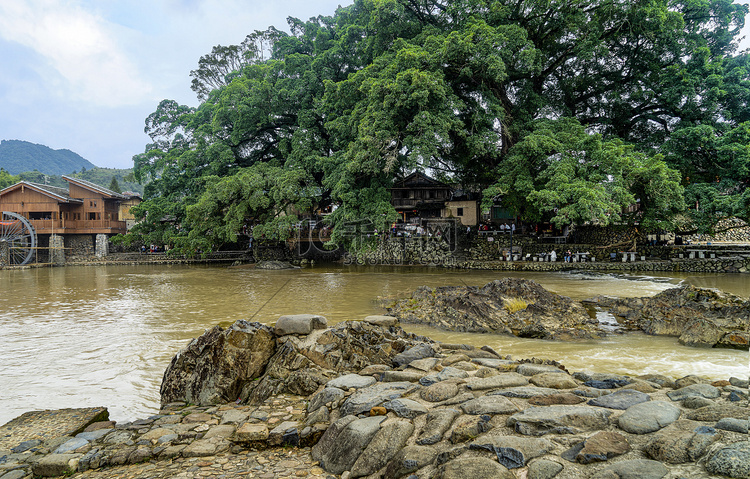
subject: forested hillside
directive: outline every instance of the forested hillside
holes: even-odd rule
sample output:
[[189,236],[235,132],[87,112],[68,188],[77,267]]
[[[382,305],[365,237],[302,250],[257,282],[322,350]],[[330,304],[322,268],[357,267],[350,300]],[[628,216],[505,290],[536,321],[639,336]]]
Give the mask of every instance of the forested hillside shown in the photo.
[[[143,186],[134,181],[131,169],[115,169],[95,167],[91,169],[83,169],[79,172],[75,172],[65,175],[82,179],[106,188],[112,189],[117,192],[123,192],[127,191],[134,192],[139,194],[143,194]],[[38,171],[32,171],[28,172],[23,172],[16,176],[25,181],[67,188],[68,184],[61,176],[44,174]],[[116,189],[111,187],[116,185]],[[116,183],[111,182],[114,179]]]
[[[134,176],[149,182],[139,213],[146,218],[132,236],[146,242],[172,243],[185,251],[212,251],[252,226],[257,236],[284,239],[300,214],[332,204],[338,206],[329,219],[335,241],[343,241],[346,222],[370,218],[382,229],[397,217],[388,190],[395,178],[420,169],[447,181],[484,191],[485,206],[494,203],[515,211],[524,221],[549,221],[557,225],[629,223],[648,229],[672,228],[679,224],[707,230],[722,216],[750,216],[750,54],[737,51],[737,39],[749,7],[729,0],[655,0],[647,2],[615,2],[608,0],[355,0],[354,4],[308,21],[289,18],[290,35],[275,28],[250,34],[240,45],[215,47],[191,73],[192,87],[202,102],[196,109],[164,99],[146,122],[152,142],[134,160]],[[623,214],[634,203],[641,205],[637,213]]]
[[86,169],[95,168],[95,165],[79,155],[67,149],[54,150],[46,146],[18,140],[1,140],[0,145],[0,168],[5,169],[8,173],[13,174],[36,170],[47,175],[63,175],[86,168]]

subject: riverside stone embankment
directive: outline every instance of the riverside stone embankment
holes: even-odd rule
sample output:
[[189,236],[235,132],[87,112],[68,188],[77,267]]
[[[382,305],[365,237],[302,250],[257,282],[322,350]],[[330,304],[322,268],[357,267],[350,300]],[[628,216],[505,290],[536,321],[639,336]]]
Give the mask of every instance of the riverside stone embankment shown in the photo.
[[[0,438],[0,479],[64,475],[92,478],[199,477],[271,477],[467,478],[547,479],[552,478],[750,478],[749,399],[747,378],[673,378],[657,375],[631,377],[588,371],[571,372],[553,361],[512,359],[488,348],[444,344],[404,332],[392,317],[372,317],[327,328],[325,318],[313,315],[282,316],[274,327],[240,321],[226,329],[214,327],[177,354],[164,375],[161,413],[129,424],[95,423],[81,436],[73,426],[46,432],[41,421],[35,428],[34,415],[2,427]],[[100,410],[84,423],[103,420]]]

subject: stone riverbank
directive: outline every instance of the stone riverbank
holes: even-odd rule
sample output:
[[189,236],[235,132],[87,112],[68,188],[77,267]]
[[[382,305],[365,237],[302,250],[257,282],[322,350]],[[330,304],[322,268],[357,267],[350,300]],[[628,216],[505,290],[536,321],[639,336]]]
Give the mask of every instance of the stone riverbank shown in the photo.
[[511,358],[490,349],[441,343],[403,332],[394,318],[377,316],[326,327],[326,319],[312,314],[281,317],[274,327],[240,321],[228,329],[215,327],[190,343],[169,365],[162,387],[162,411],[149,418],[124,424],[109,423],[102,408],[68,413],[76,418],[62,426],[51,412],[28,413],[0,428],[0,479],[67,476],[87,478],[206,477],[293,477],[453,479],[681,478],[750,477],[749,399],[747,378],[673,378],[657,375],[631,377],[591,371],[569,371],[555,361]]

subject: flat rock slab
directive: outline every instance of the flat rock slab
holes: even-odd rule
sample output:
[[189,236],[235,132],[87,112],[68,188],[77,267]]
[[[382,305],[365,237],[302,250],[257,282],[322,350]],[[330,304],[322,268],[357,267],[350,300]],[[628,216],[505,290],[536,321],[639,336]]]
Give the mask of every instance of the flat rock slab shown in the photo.
[[543,388],[535,386],[523,386],[521,387],[515,387],[491,392],[487,395],[499,395],[516,398],[524,398],[526,399],[539,396],[546,396],[559,393],[559,390],[551,388]]
[[481,366],[494,368],[499,369],[506,370],[518,364],[518,361],[498,359],[488,358],[473,358],[472,362]]
[[465,402],[460,405],[461,409],[467,414],[475,415],[492,414],[510,414],[518,411],[518,407],[505,397],[501,396],[484,396]]
[[623,389],[607,395],[592,399],[588,401],[589,405],[612,409],[625,410],[637,404],[643,403],[651,400],[650,395],[631,389]]
[[613,411],[603,408],[584,406],[562,406],[554,405],[545,407],[531,407],[508,418],[508,426],[514,427],[516,432],[526,435],[538,436],[550,433],[561,434],[576,434],[582,431],[604,429],[609,423],[609,417]]
[[714,404],[696,409],[687,413],[685,418],[700,421],[714,422],[724,418],[747,419],[750,415],[750,408],[737,406],[730,404]]
[[525,363],[517,366],[516,368],[516,372],[522,375],[527,376],[532,376],[543,373],[558,373],[567,374],[565,371],[553,365],[545,365],[537,364]]
[[579,404],[585,401],[586,399],[571,393],[565,392],[563,393],[540,396],[535,396],[528,399],[530,405],[535,406],[566,405],[574,405]]
[[718,398],[721,394],[719,389],[709,384],[693,384],[674,391],[667,392],[667,396],[673,401],[681,401],[693,397],[701,397],[711,399]]
[[504,373],[493,376],[482,378],[475,378],[467,382],[467,387],[472,390],[481,390],[514,387],[529,385],[529,381],[523,375],[512,372]]
[[334,379],[326,383],[326,387],[331,387],[338,388],[342,390],[347,390],[352,388],[357,389],[367,387],[375,384],[376,380],[373,376],[362,376],[358,374],[347,374]]
[[84,430],[90,424],[101,421],[106,421],[109,416],[107,409],[103,407],[87,408],[51,410],[27,412],[0,427],[0,450],[9,450],[23,442],[37,439],[45,441],[59,436],[72,436]]
[[450,427],[455,419],[461,414],[457,409],[434,409],[427,414],[426,423],[416,442],[419,445],[431,445],[440,441],[445,433]]
[[345,396],[345,392],[341,389],[334,387],[325,387],[323,390],[313,396],[308,404],[308,411],[311,412],[315,411],[320,407],[338,400]]
[[364,318],[364,322],[374,325],[384,327],[396,326],[399,322],[398,318],[392,316],[380,315],[371,315]]
[[646,434],[657,431],[665,427],[679,419],[681,413],[680,409],[665,401],[648,401],[633,406],[629,408],[619,417],[618,422],[621,429],[633,434]]
[[635,459],[618,462],[607,467],[594,476],[593,479],[660,479],[667,475],[669,471],[663,464],[657,461],[642,459]]
[[389,383],[377,383],[366,388],[360,389],[347,399],[341,407],[341,412],[342,416],[361,414],[367,412],[372,408],[380,405],[384,402],[401,397],[419,388],[416,384],[408,382],[391,382]]
[[544,373],[540,373],[533,376],[528,381],[539,387],[559,389],[573,389],[578,387],[578,383],[571,377],[566,374],[560,374],[556,372],[548,372]]

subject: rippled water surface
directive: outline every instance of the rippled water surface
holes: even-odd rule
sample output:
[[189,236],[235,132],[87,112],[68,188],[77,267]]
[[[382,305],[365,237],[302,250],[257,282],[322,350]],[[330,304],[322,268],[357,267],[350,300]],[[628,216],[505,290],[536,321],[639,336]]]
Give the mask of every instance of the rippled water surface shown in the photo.
[[[0,271],[0,425],[28,410],[70,407],[107,406],[114,420],[122,421],[149,416],[157,411],[161,377],[172,356],[191,339],[216,324],[226,326],[241,318],[272,324],[281,314],[316,313],[326,316],[330,324],[382,312],[375,300],[379,297],[406,296],[418,286],[481,285],[508,273],[435,269],[328,267],[283,271],[266,271],[218,266],[126,266],[50,268]],[[614,335],[597,342],[561,343],[493,335],[451,333],[406,325],[405,329],[443,341],[492,346],[500,352],[518,357],[541,357],[559,360],[571,370],[591,369],[628,374],[661,373],[677,377],[692,373],[717,378],[748,376],[748,353],[740,351],[689,348],[679,345],[674,338],[657,338],[638,334]],[[553,273],[520,273],[511,275],[535,280],[550,290],[579,300],[602,294],[624,297],[652,295],[684,281],[703,287],[714,287],[746,297],[750,294],[750,275],[705,275],[678,277],[642,277]]]

